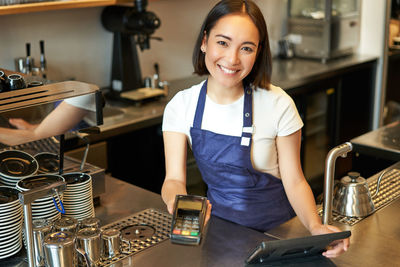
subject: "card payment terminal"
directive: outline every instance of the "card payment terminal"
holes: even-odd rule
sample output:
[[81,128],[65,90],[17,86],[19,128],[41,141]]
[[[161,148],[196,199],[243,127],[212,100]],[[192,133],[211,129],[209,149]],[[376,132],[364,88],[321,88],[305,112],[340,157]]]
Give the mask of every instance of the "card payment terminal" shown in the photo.
[[170,236],[172,244],[173,243],[189,245],[198,245],[200,242],[204,231],[203,230],[207,207],[207,198],[202,196],[186,195],[177,195],[176,197],[172,220],[171,225],[171,231]]

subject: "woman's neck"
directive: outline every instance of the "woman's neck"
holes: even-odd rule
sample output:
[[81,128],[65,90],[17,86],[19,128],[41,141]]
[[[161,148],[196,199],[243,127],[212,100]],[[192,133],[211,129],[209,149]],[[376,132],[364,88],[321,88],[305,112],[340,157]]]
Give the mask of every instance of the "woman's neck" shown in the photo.
[[241,83],[236,86],[230,87],[225,87],[216,82],[210,77],[209,76],[207,83],[207,96],[211,98],[215,103],[224,105],[233,103],[237,100],[242,96],[244,92],[243,88],[243,84]]

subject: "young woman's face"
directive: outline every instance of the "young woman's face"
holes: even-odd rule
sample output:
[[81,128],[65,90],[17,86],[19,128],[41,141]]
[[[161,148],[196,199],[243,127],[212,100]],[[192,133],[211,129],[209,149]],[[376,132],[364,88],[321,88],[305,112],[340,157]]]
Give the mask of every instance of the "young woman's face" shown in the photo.
[[257,28],[248,15],[243,14],[227,15],[219,19],[215,26],[211,30],[208,37],[204,36],[201,48],[205,55],[205,63],[210,75],[210,80],[214,81],[224,87],[233,87],[242,86],[242,81],[251,71],[256,59],[257,52],[259,41],[259,33]]

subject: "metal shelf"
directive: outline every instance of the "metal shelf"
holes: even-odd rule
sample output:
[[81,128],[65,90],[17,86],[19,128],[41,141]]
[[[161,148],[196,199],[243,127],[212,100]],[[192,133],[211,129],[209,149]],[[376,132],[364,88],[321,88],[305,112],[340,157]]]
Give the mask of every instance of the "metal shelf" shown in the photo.
[[14,5],[0,6],[0,15],[5,15],[27,13],[45,11],[53,10],[70,9],[78,8],[95,7],[114,5],[121,4],[133,3],[133,0],[63,0],[59,1],[53,1],[32,3],[18,4]]
[[65,82],[61,82],[30,88],[0,93],[0,113],[18,109],[50,103],[69,98],[83,95],[96,93],[99,89],[96,85],[75,81],[67,81]]

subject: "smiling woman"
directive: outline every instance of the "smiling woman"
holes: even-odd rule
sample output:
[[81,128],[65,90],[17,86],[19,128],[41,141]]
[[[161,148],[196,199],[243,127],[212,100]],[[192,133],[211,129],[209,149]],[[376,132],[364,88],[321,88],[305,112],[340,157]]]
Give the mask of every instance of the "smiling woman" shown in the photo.
[[[272,60],[267,29],[263,14],[260,11],[256,5],[241,1],[231,1],[231,3],[227,4],[216,5],[214,9],[207,16],[203,24],[194,49],[193,60],[194,72],[199,75],[208,75],[209,71],[205,63],[205,54],[202,49],[204,42],[210,37],[211,29],[215,30],[214,26],[219,22],[222,14],[232,18],[233,17],[240,29],[245,30],[242,34],[246,34],[249,40],[245,40],[245,42],[253,40],[257,50],[256,57],[253,68],[248,76],[244,78],[244,82],[250,82],[254,85],[261,88],[268,88],[270,83],[272,70]],[[245,21],[250,24],[250,28],[243,27],[239,23]],[[234,36],[226,36],[226,32],[213,33],[218,34],[222,37],[232,38]],[[235,30],[231,28],[236,24],[227,25],[220,23],[220,27],[226,27]],[[256,30],[253,36],[246,33],[251,29]],[[233,16],[234,14],[240,16]]]
[[[220,94],[209,95],[219,103],[224,104],[230,101],[234,101],[240,97],[243,93],[242,85],[241,81],[250,73],[256,60],[256,56],[258,51],[259,37],[258,30],[250,18],[246,15],[228,15],[220,19],[209,33],[205,33],[202,41],[201,50],[205,55],[205,65],[210,75],[208,81],[209,85],[214,84],[216,89],[229,89],[237,93],[229,94],[235,97],[235,99],[225,99],[226,94],[218,95]],[[222,99],[216,99],[221,95]]]
[[[164,112],[163,130],[166,164],[166,175],[162,190],[162,197],[171,213],[176,194],[186,194],[186,151],[188,142],[192,150],[203,179],[207,185],[207,196],[212,206],[212,215],[261,231],[266,231],[290,219],[296,215],[313,235],[339,231],[336,227],[322,225],[317,213],[313,194],[304,176],[300,162],[300,146],[302,122],[292,99],[281,88],[271,85],[271,58],[267,30],[263,15],[255,3],[250,0],[222,0],[208,14],[201,29],[194,49],[193,62],[195,73],[208,76],[206,81],[178,93],[168,104]],[[348,249],[349,241],[345,239],[323,254],[328,257],[334,257]]]

